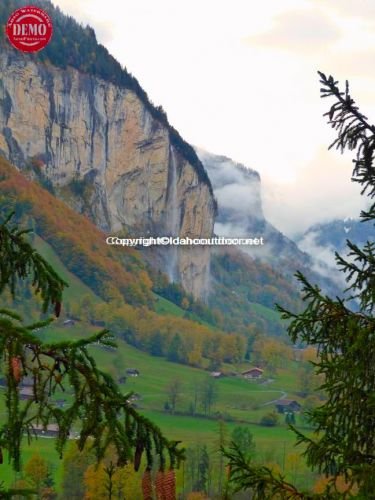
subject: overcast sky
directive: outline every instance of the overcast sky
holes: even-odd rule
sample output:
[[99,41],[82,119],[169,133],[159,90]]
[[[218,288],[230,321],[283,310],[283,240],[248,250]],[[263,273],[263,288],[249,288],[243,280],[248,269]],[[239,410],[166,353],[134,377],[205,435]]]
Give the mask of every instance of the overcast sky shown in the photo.
[[328,152],[327,147],[334,136],[322,117],[328,102],[319,98],[318,68],[343,81],[347,78],[351,83],[352,93],[368,116],[375,117],[375,0],[121,0],[52,0],[65,12],[94,27],[98,38],[121,63],[136,76],[155,104],[163,106],[171,122],[189,142],[215,153],[226,155],[259,171],[263,182],[263,196],[266,216],[279,228],[291,235],[314,222],[336,217],[357,216],[362,202],[358,188],[350,182],[351,166],[350,156],[342,158],[337,152]]

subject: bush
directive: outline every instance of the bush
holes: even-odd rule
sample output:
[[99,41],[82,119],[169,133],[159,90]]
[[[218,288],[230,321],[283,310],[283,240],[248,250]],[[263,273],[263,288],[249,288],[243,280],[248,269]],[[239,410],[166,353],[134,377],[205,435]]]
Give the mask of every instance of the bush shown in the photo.
[[267,427],[272,427],[277,425],[278,423],[279,417],[277,413],[273,411],[269,413],[268,413],[262,417],[259,424]]

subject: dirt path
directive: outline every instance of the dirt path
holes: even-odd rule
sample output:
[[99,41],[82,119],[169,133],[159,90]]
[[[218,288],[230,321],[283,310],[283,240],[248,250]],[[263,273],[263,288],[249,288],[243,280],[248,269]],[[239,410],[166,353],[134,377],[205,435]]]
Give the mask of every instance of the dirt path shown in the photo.
[[[287,392],[283,391],[277,391],[281,393],[281,396],[278,398],[267,402],[262,405],[263,406],[269,405],[273,404],[280,399],[285,399],[287,396]],[[271,391],[274,392],[276,391]]]

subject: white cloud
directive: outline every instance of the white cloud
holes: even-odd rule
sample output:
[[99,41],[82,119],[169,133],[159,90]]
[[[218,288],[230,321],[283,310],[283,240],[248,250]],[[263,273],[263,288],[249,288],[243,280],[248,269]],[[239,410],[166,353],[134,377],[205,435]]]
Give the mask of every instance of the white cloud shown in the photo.
[[269,30],[265,32],[247,37],[244,41],[251,46],[256,45],[263,47],[270,47],[274,49],[287,49],[293,52],[298,52],[302,51],[313,52],[317,50],[326,49],[328,45],[338,41],[340,37],[340,31],[335,22],[320,11],[316,9],[302,9],[282,13],[275,18],[273,27]]
[[341,157],[337,151],[326,151],[322,149],[310,164],[300,171],[295,181],[281,186],[274,183],[272,179],[266,178],[262,189],[265,215],[273,224],[290,237],[302,232],[315,223],[329,221],[335,218],[358,217],[361,210],[365,205],[366,199],[360,195],[360,187],[351,181],[352,168],[349,156]]
[[329,245],[324,247],[317,244],[316,239],[317,234],[313,232],[309,232],[298,244],[299,248],[310,255],[312,258],[312,270],[326,278],[331,279],[340,289],[344,289],[348,286],[345,280],[345,276],[337,265],[335,255],[335,249]]
[[356,18],[360,18],[369,21],[373,21],[375,16],[375,3],[371,0],[330,0],[328,3],[327,0],[313,0],[314,5],[321,4],[323,7],[327,7],[335,10],[336,14],[341,15],[345,15]]

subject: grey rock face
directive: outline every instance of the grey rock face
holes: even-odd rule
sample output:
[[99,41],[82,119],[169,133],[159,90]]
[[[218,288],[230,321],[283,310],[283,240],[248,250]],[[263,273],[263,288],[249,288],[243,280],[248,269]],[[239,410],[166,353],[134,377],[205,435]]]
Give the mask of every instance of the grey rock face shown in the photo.
[[[42,174],[51,181],[57,193],[76,209],[83,211],[105,232],[120,232],[125,230],[129,235],[162,235],[169,234],[196,237],[210,237],[213,231],[215,204],[208,182],[202,182],[195,168],[171,143],[168,128],[155,120],[140,99],[133,92],[70,68],[63,70],[48,64],[35,63],[32,59],[6,51],[0,55],[0,153],[21,169],[27,166],[32,159],[37,161]],[[160,249],[160,267],[197,297],[203,297],[207,290],[210,254],[208,249],[197,252],[177,248],[172,271],[168,253]],[[77,180],[87,187],[85,200],[67,195],[67,187]]]

